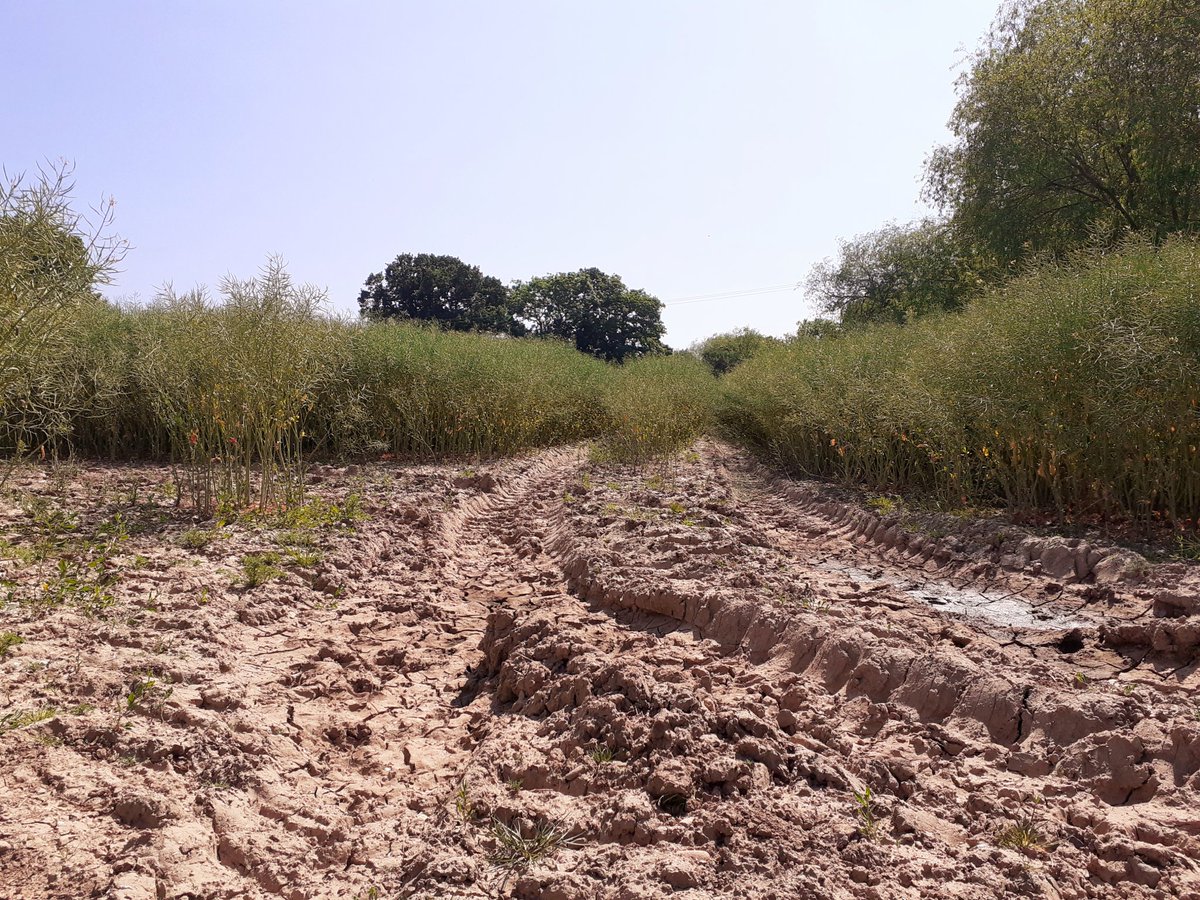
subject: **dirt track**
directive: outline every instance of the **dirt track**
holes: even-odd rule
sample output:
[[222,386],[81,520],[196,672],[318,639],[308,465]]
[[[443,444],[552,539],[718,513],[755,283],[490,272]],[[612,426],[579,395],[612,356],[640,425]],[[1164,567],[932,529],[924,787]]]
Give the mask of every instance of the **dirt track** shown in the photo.
[[[15,477],[0,516],[15,547],[32,540],[28,498],[80,513],[76,534],[92,533],[119,510],[133,526],[115,558],[115,604],[91,618],[65,605],[41,614],[12,602],[0,611],[0,627],[23,637],[0,664],[8,726],[0,735],[0,894],[16,897],[779,897],[1200,897],[1200,725],[1195,687],[1197,573],[1180,565],[1134,572],[1102,548],[1033,547],[1032,539],[965,526],[962,534],[910,534],[825,488],[779,482],[730,448],[708,443],[664,473],[595,466],[578,450],[551,451],[466,474],[440,466],[318,469],[313,491],[335,500],[357,490],[368,516],[351,528],[318,529],[320,560],[284,566],[283,576],[251,589],[234,585],[241,554],[280,548],[276,530],[233,526],[196,550],[179,545],[187,528],[161,490],[168,469],[88,467],[68,478],[33,469]],[[502,858],[504,828],[551,846],[548,855],[522,867]],[[45,578],[53,562],[15,559],[10,547],[4,577],[26,588]],[[53,709],[28,725],[10,716]],[[1019,823],[1032,846],[1013,848]],[[131,703],[131,686],[155,682]]]

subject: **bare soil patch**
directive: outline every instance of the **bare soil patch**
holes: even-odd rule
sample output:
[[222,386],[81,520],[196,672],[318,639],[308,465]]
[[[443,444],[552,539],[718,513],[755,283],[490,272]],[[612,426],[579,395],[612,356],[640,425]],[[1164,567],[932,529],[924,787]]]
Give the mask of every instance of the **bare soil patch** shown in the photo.
[[168,468],[94,465],[18,472],[1,504],[0,717],[0,895],[31,898],[392,897],[648,898],[677,897],[1200,897],[1200,712],[1196,690],[1198,572],[1183,563],[1148,567],[1104,547],[1012,534],[1000,539],[914,533],[819,486],[780,481],[728,447],[707,442],[664,470],[594,465],[581,450],[558,450],[465,471],[451,466],[317,467],[310,507],[284,520],[265,516],[215,528],[175,509]]

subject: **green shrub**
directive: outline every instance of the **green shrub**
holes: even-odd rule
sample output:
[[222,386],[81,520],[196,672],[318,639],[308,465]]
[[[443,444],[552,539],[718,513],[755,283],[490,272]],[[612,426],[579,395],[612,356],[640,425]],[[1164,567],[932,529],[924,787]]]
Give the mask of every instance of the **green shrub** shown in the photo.
[[743,328],[726,333],[714,335],[693,346],[690,352],[698,356],[717,376],[726,374],[747,360],[780,343],[777,338],[770,337],[748,328]]

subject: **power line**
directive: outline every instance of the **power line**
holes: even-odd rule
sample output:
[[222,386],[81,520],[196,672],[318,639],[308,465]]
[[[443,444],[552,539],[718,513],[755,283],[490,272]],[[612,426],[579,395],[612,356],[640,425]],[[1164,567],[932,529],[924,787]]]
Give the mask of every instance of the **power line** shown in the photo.
[[687,296],[674,299],[664,302],[664,306],[686,305],[694,303],[713,302],[787,291],[793,291],[801,289],[801,283],[797,282],[721,292],[711,294]]

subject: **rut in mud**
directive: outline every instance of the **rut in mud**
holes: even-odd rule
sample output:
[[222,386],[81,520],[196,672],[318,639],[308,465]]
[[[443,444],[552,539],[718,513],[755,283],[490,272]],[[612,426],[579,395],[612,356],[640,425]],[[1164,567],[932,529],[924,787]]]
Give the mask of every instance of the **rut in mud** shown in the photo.
[[[190,550],[166,502],[142,502],[134,512],[146,520],[113,555],[115,603],[98,615],[8,603],[0,627],[20,636],[0,664],[6,699],[0,844],[0,883],[6,896],[217,897],[1200,897],[1200,821],[1195,814],[1200,732],[1195,703],[1196,573],[1183,565],[1134,572],[1119,552],[1034,538],[916,534],[819,486],[780,481],[727,446],[707,442],[663,472],[592,464],[581,450],[555,450],[467,474],[436,465],[317,471],[313,492],[335,499],[356,490],[368,517],[350,528],[325,529],[263,585],[236,584],[245,555],[298,540],[279,529],[230,527]],[[27,496],[82,510],[78,531],[99,528],[124,501],[105,485],[162,482],[166,470],[86,468],[67,483],[29,470],[14,485]],[[9,557],[5,576],[18,586],[51,564]],[[29,503],[0,510],[10,538],[28,528]]]

